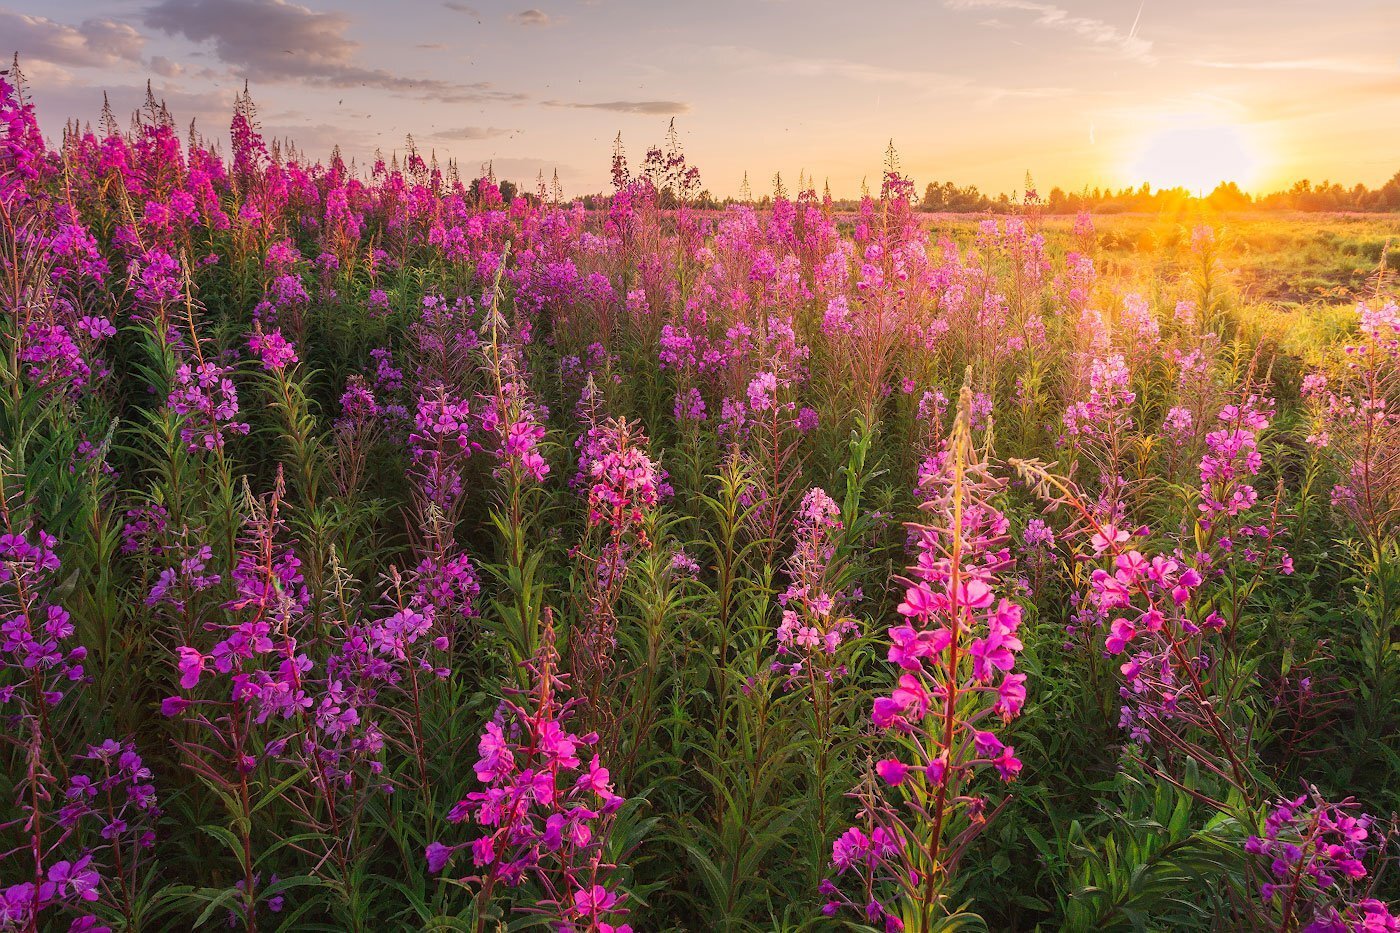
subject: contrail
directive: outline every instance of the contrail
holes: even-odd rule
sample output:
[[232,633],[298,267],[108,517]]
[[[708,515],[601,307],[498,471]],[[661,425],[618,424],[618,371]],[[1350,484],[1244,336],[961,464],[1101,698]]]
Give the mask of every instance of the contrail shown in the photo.
[[1146,0],[1141,0],[1139,9],[1127,38],[1130,40],[1134,38],[1139,24]]

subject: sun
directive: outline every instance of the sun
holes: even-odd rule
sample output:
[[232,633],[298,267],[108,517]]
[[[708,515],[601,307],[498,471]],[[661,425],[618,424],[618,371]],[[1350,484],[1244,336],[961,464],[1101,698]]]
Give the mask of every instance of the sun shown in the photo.
[[1166,122],[1145,138],[1130,165],[1130,173],[1135,183],[1147,182],[1156,188],[1182,187],[1197,195],[1209,194],[1220,182],[1232,181],[1247,189],[1256,182],[1260,163],[1256,148],[1246,131],[1238,125],[1211,119],[1183,117]]

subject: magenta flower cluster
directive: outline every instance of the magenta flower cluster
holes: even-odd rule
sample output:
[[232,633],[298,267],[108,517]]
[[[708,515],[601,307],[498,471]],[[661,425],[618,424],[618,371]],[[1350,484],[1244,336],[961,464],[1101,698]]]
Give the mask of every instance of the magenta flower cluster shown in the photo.
[[1013,781],[1024,767],[1013,746],[1005,742],[989,720],[996,715],[1004,724],[1020,715],[1027,698],[1026,676],[1013,670],[1021,642],[1022,606],[1000,593],[1011,559],[1007,543],[1008,519],[992,504],[1001,484],[988,473],[971,440],[972,395],[964,388],[944,470],[929,483],[923,508],[935,517],[931,524],[911,525],[915,551],[898,610],[904,621],[890,628],[887,658],[897,668],[895,689],[873,701],[872,721],[899,750],[874,765],[878,779],[853,795],[860,803],[860,824],[849,828],[834,844],[831,857],[837,878],[822,885],[828,915],[849,907],[889,930],[903,929],[901,917],[911,912],[926,919],[938,908],[940,884],[984,825],[989,800],[973,786],[980,772],[990,771],[1003,781]]
[[1400,929],[1400,916],[1392,914],[1386,904],[1370,895],[1366,881],[1370,873],[1366,863],[1386,845],[1382,834],[1378,834],[1372,816],[1359,812],[1353,801],[1329,802],[1313,789],[1297,797],[1277,800],[1266,816],[1263,835],[1250,835],[1244,849],[1254,856],[1267,880],[1260,882],[1259,895],[1277,929],[1284,931],[1301,930],[1307,933],[1389,933]]
[[551,918],[559,929],[592,933],[630,933],[624,900],[613,885],[613,866],[604,861],[611,821],[625,800],[614,791],[610,772],[590,749],[598,740],[597,734],[575,735],[567,726],[575,702],[564,695],[568,685],[558,672],[552,640],[547,638],[539,654],[527,664],[531,688],[517,700],[507,698],[480,738],[475,773],[485,789],[467,794],[447,815],[451,823],[472,825],[483,833],[469,842],[451,844],[435,841],[425,850],[430,872],[442,872],[462,849],[469,849],[472,874],[463,879],[477,885],[488,903],[499,884],[512,889],[528,883],[537,886],[540,892],[530,911]]
[[805,494],[793,519],[795,548],[788,562],[790,582],[778,599],[782,609],[776,634],[778,658],[773,669],[785,673],[790,683],[802,679],[830,682],[844,673],[844,666],[834,661],[844,641],[859,634],[859,624],[848,610],[859,594],[839,589],[839,581],[833,578],[835,552],[843,526],[838,506],[822,488],[814,487]]

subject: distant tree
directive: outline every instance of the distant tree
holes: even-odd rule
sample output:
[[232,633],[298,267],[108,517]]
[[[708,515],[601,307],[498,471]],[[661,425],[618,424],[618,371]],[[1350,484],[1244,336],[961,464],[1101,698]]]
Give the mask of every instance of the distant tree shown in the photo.
[[1253,200],[1247,193],[1241,190],[1235,182],[1221,182],[1206,199],[1207,204],[1217,210],[1225,211],[1246,209],[1252,206]]
[[1377,210],[1400,210],[1400,170],[1377,191]]

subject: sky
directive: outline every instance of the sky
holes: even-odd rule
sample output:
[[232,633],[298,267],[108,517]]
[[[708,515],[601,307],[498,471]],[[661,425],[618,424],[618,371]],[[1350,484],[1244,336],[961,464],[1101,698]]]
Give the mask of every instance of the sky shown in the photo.
[[402,152],[406,135],[473,175],[489,159],[497,175],[533,185],[537,172],[557,173],[569,196],[608,188],[612,139],[620,131],[634,166],[675,120],[688,157],[716,196],[736,195],[746,172],[757,195],[781,172],[789,190],[801,172],[842,198],[878,186],[886,145],[893,139],[903,171],[917,183],[951,180],[993,192],[1020,190],[1029,170],[1040,189],[1180,183],[1202,189],[1227,176],[1251,190],[1272,190],[1301,177],[1378,185],[1400,169],[1400,0],[721,0],[685,4],[656,0],[165,0],[0,0],[0,51],[18,50],[45,132],[57,136],[68,117],[96,121],[105,90],[120,117],[140,106],[148,79],[182,126],[194,118],[203,134],[226,137],[233,97],[248,80],[265,133],[323,157],[335,143],[364,164],[376,149]]

